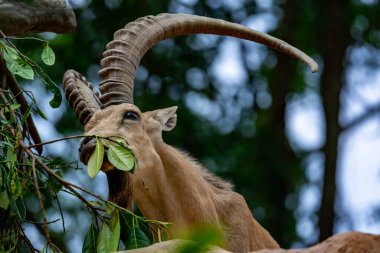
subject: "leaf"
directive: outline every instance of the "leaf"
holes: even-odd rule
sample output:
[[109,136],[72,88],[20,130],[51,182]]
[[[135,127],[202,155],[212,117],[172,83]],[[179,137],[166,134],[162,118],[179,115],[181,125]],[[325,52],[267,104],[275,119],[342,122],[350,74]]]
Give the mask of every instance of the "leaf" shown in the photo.
[[47,117],[43,111],[38,107],[35,108],[36,111],[43,119],[48,120]]
[[49,102],[50,106],[53,108],[58,108],[60,105],[62,101],[62,95],[59,88],[42,69],[37,64],[35,70],[37,72],[36,73],[40,78],[43,83],[47,88],[50,92],[52,92],[54,96],[53,97]]
[[104,151],[104,147],[102,143],[96,137],[96,145],[95,149],[90,158],[88,162],[88,173],[91,178],[95,177],[97,175],[101,168],[103,163]]
[[131,151],[126,148],[119,145],[113,145],[109,143],[108,144],[109,148],[107,152],[107,156],[110,163],[118,169],[124,171],[129,171],[133,172],[133,170],[135,166],[135,159]]
[[124,245],[128,245],[129,239],[130,226],[131,228],[132,226],[132,221],[133,217],[131,214],[122,211],[119,215],[120,218],[121,232],[120,238]]
[[[50,177],[49,175],[50,182],[51,180],[51,185],[56,193],[58,193],[63,187],[62,183],[53,177]],[[55,174],[61,178],[63,177],[62,173],[60,172],[62,171],[56,171]]]
[[4,59],[6,62],[7,67],[12,74],[18,75],[26,79],[34,80],[34,71],[31,65],[21,58],[18,54],[14,49],[9,47],[5,47],[4,55]]
[[111,231],[107,224],[105,223],[103,223],[102,227],[98,235],[97,242],[97,253],[109,253],[108,251],[110,239],[111,239]]
[[21,124],[24,124],[26,120],[30,113],[30,111],[32,107],[32,105],[29,105],[27,109],[22,117],[21,122]]
[[8,196],[6,192],[0,192],[0,207],[4,209],[7,209],[9,206],[10,201],[9,200]]
[[15,200],[21,195],[22,191],[22,185],[20,180],[18,176],[14,175],[13,180],[11,182],[11,193],[14,200]]
[[[13,110],[15,110],[21,107],[21,104],[13,104],[9,106],[11,107],[10,108]],[[9,108],[5,108],[4,111],[7,112],[9,111]]]
[[186,243],[178,248],[176,252],[181,253],[204,252],[208,246],[213,245],[218,245],[223,244],[224,240],[223,235],[220,229],[216,227],[211,226],[208,226],[193,230],[188,231],[188,235],[186,236],[185,234],[185,238],[192,243]]
[[17,157],[14,151],[13,152],[13,147],[8,147],[7,150],[6,163],[7,161],[7,167],[12,168],[15,166],[17,159]]
[[111,231],[111,236],[109,244],[109,249],[108,247],[109,252],[113,252],[118,250],[119,243],[120,237],[120,227],[119,212],[117,211],[115,211],[109,222],[109,227]]
[[16,214],[18,218],[21,222],[24,221],[24,220],[26,216],[26,209],[22,198],[20,198],[16,201],[12,200],[11,202],[12,212]]
[[54,52],[47,43],[46,43],[42,52],[42,53],[41,57],[43,61],[46,65],[50,66],[54,65],[55,61],[55,56]]
[[91,224],[91,225],[85,237],[82,248],[82,253],[95,253],[97,249],[97,238],[98,232],[94,224]]
[[48,120],[46,116],[43,112],[38,106],[38,104],[34,97],[32,93],[28,92],[25,92],[26,95],[30,98],[32,102],[35,106],[33,109],[34,110],[40,115],[43,119]]
[[144,247],[151,245],[151,241],[149,239],[145,234],[139,227],[134,224],[135,225],[130,228],[129,237],[129,239],[127,244],[126,247],[127,251],[129,249],[134,249]]

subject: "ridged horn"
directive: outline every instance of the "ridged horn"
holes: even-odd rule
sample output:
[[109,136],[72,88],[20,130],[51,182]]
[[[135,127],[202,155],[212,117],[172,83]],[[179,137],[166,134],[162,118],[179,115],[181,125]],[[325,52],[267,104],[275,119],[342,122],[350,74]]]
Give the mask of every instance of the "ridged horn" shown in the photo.
[[185,14],[161,14],[157,16],[148,16],[140,18],[133,22],[127,24],[124,29],[117,30],[114,35],[114,40],[107,44],[107,49],[104,53],[99,74],[102,80],[99,88],[101,93],[100,100],[104,108],[112,104],[129,103],[133,103],[133,93],[135,73],[141,59],[150,48],[162,40],[172,37],[181,35],[198,34],[207,34],[226,35],[260,43],[279,51],[294,57],[306,63],[310,67],[312,72],[318,71],[318,65],[314,60],[298,49],[281,40],[264,33],[259,32],[238,24],[232,23],[218,19]]
[[85,125],[96,111],[100,110],[101,106],[100,101],[98,97],[93,91],[93,87],[91,83],[87,81],[85,77],[73,70],[69,70],[65,72],[63,82],[63,87],[65,95],[71,107],[75,110],[76,114],[80,121],[82,125]]

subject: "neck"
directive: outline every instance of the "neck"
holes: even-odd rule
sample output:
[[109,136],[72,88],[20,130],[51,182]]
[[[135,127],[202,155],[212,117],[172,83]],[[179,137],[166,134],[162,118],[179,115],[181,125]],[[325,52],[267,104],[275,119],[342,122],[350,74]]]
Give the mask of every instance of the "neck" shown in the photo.
[[114,170],[110,171],[106,173],[109,187],[109,200],[118,204],[119,206],[124,207],[128,209],[131,209],[132,205],[132,189],[133,191],[130,175],[129,173],[114,169]]
[[150,167],[147,163],[141,170],[146,185],[149,189],[149,192],[137,185],[134,196],[134,198],[145,216],[151,219],[160,219],[173,223],[173,230],[179,231],[183,228],[199,224],[218,223],[215,193],[211,186],[205,181],[197,169],[193,167],[193,162],[183,154],[177,150],[161,141],[154,143],[154,149],[157,155],[156,160]]

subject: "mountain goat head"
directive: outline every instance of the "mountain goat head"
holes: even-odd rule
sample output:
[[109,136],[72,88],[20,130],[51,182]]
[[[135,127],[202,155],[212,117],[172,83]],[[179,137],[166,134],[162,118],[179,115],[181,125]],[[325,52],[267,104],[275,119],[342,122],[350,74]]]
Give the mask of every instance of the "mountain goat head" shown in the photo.
[[[177,118],[176,114],[177,106],[143,113],[133,103],[133,96],[135,73],[141,59],[148,50],[160,41],[174,36],[203,33],[208,34],[226,35],[260,43],[299,59],[309,65],[313,72],[317,71],[318,66],[313,60],[301,51],[278,39],[266,34],[255,31],[240,25],[212,18],[183,14],[162,14],[157,16],[147,16],[130,23],[114,34],[114,40],[108,44],[102,60],[100,73],[101,81],[99,88],[101,95],[95,95],[90,84],[79,74],[72,70],[66,72],[64,78],[64,88],[67,99],[85,128],[85,135],[116,136],[123,138],[133,150],[143,177],[114,169],[107,161],[103,163],[102,171],[106,172],[109,184],[109,198],[122,206],[130,208],[132,199],[139,207],[144,215],[150,219],[173,222],[172,236],[176,237],[177,231],[198,224],[216,224],[226,231],[227,249],[239,252],[269,247],[274,248],[279,247],[268,232],[255,221],[244,199],[238,194],[233,192],[230,184],[207,172],[203,167],[183,153],[164,143],[161,135],[161,131],[169,131],[175,127]],[[86,165],[95,147],[95,138],[87,137],[81,140],[80,159]],[[142,177],[149,190],[142,188]]]

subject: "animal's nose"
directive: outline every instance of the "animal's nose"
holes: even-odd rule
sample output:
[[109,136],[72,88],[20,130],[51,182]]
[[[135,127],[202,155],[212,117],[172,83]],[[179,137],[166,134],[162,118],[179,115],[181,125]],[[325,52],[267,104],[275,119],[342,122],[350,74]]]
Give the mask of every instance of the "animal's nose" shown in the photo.
[[78,151],[81,152],[82,150],[82,146],[86,145],[87,143],[91,141],[92,137],[85,137],[81,139]]
[[88,161],[95,148],[96,144],[96,139],[92,137],[85,137],[80,141],[79,154],[79,160],[85,164],[87,164]]

